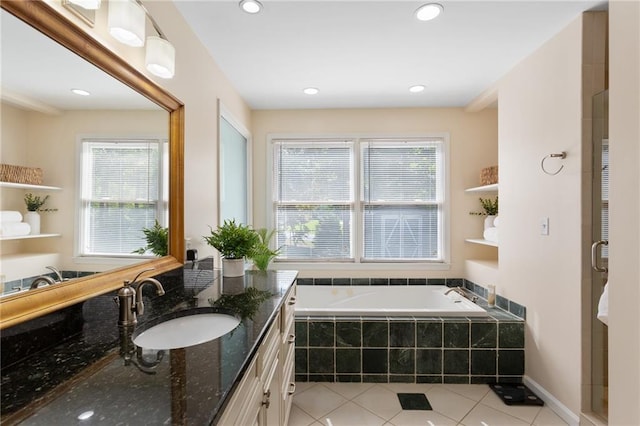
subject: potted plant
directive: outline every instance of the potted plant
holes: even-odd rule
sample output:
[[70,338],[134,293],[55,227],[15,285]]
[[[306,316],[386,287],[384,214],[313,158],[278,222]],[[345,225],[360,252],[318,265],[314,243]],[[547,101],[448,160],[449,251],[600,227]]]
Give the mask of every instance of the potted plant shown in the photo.
[[253,262],[257,269],[261,271],[266,271],[270,263],[280,252],[280,248],[273,250],[270,246],[270,242],[276,230],[269,231],[265,228],[261,228],[255,231],[260,239],[248,256]]
[[218,226],[215,231],[210,227],[211,231],[211,235],[203,237],[208,244],[216,249],[223,256],[223,277],[235,277],[244,275],[244,258],[248,256],[259,241],[259,236],[253,229],[245,225],[236,223],[234,219],[224,221],[223,225]]
[[50,196],[48,194],[43,198],[40,197],[31,193],[26,193],[24,199],[27,210],[24,218],[25,222],[29,224],[31,229],[30,234],[35,235],[40,234],[40,217],[39,213],[42,212],[57,211],[57,209],[42,208]]
[[498,196],[494,200],[488,199],[479,198],[481,204],[484,212],[470,212],[470,214],[475,215],[479,215],[486,216],[484,223],[484,230],[494,226],[494,221],[498,213]]
[[132,252],[143,255],[148,251],[159,257],[166,256],[168,252],[168,228],[162,227],[156,219],[153,227],[149,228],[143,228],[142,231],[144,234],[146,239],[147,245]]

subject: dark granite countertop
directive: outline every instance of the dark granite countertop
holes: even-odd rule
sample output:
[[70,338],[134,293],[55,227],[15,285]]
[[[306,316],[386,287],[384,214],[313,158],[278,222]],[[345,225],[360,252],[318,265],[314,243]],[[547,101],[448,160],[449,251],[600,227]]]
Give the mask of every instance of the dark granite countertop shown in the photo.
[[77,305],[2,331],[1,412],[3,424],[47,425],[78,424],[94,425],[173,424],[205,425],[215,424],[227,402],[227,398],[242,375],[297,275],[295,271],[248,272],[244,277],[222,279],[209,258],[197,263],[157,276],[166,291],[165,296],[156,296],[151,285],[144,288],[145,313],[138,320],[138,328],[168,313],[182,309],[215,305],[236,311],[243,318],[238,327],[228,334],[212,341],[189,347],[162,351],[143,349],[136,346],[130,340],[133,328],[117,327],[118,308],[113,301],[114,293],[98,296]]

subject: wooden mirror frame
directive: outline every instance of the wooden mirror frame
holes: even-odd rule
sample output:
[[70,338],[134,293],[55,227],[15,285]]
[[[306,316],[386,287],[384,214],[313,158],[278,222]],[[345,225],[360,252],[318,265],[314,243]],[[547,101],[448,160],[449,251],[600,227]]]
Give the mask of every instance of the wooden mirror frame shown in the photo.
[[5,297],[0,300],[0,330],[77,303],[119,288],[125,280],[131,280],[139,273],[150,268],[155,268],[146,275],[156,275],[183,266],[184,260],[184,129],[184,105],[177,99],[137,70],[126,61],[105,47],[74,23],[62,15],[42,0],[1,0],[0,7],[57,42],[131,88],[162,107],[169,112],[169,241],[168,256],[163,257],[58,284]]

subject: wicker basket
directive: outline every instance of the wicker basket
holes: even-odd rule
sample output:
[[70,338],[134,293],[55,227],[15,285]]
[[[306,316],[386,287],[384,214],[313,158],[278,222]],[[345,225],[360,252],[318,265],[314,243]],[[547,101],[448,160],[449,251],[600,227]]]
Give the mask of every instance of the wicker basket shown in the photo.
[[38,168],[27,167],[4,164],[0,164],[0,181],[25,184],[40,185],[43,183],[43,174],[42,169]]
[[491,166],[493,167],[488,167],[481,170],[480,177],[480,185],[487,185],[494,184],[498,183],[498,166]]

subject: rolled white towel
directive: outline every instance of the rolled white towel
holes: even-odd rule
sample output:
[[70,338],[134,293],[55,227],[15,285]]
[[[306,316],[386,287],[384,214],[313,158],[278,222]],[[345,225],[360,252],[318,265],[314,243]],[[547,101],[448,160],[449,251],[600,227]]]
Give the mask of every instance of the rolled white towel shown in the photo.
[[485,240],[493,242],[498,243],[498,228],[494,227],[491,227],[484,230],[483,236]]
[[608,280],[604,287],[603,292],[601,296],[599,301],[598,306],[597,318],[606,325],[608,326]]
[[499,216],[496,216],[493,223],[494,227],[498,227],[499,225]]
[[3,237],[11,237],[24,236],[29,235],[31,231],[31,227],[28,223],[20,222],[19,223],[13,222],[6,222],[1,224],[0,235]]
[[0,211],[0,223],[12,223],[16,222],[18,223],[22,222],[23,218],[21,213],[18,211]]

